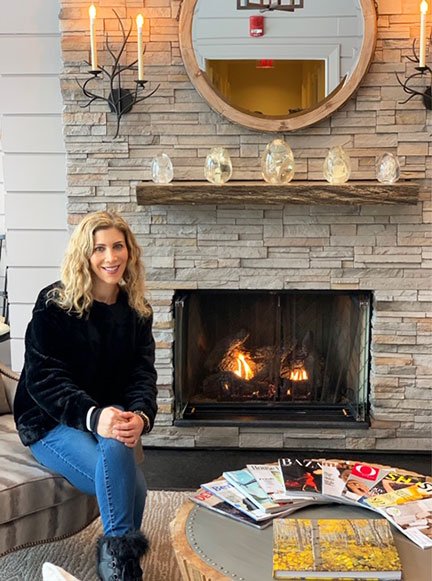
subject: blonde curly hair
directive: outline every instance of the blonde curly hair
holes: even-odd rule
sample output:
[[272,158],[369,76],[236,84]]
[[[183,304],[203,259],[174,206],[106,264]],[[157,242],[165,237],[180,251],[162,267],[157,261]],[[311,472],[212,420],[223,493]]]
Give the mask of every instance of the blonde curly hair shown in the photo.
[[145,286],[144,269],[141,259],[141,251],[136,239],[127,222],[117,213],[100,211],[86,215],[76,228],[71,237],[63,259],[61,271],[61,285],[51,290],[48,299],[67,311],[73,312],[82,318],[90,309],[94,300],[92,291],[93,283],[90,265],[90,261],[94,248],[94,234],[99,230],[104,229],[115,228],[123,233],[128,251],[128,261],[121,283],[121,288],[127,293],[129,305],[143,317],[148,317],[152,312],[151,308],[145,297]]

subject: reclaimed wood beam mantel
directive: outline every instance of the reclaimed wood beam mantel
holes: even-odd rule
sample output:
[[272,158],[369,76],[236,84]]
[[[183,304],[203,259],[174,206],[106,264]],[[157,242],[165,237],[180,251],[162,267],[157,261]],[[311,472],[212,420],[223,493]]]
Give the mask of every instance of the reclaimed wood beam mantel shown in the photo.
[[208,204],[226,205],[243,204],[271,204],[338,205],[349,204],[354,205],[377,204],[417,204],[421,187],[419,183],[404,181],[389,185],[380,183],[376,181],[366,181],[348,182],[342,185],[332,185],[326,182],[309,182],[294,181],[284,185],[272,185],[262,181],[230,181],[220,186],[204,181],[180,181],[167,184],[156,184],[152,182],[141,182],[136,189],[137,201],[139,205]]

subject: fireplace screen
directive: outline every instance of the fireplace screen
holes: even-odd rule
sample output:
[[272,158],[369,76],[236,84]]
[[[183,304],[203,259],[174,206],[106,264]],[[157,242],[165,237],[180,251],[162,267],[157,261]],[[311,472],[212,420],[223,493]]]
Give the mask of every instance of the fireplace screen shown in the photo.
[[362,292],[331,292],[205,291],[176,292],[174,308],[175,322],[175,376],[176,420],[181,423],[195,421],[223,424],[246,421],[291,422],[323,421],[328,424],[353,421],[362,422],[366,421],[369,357],[370,294]]

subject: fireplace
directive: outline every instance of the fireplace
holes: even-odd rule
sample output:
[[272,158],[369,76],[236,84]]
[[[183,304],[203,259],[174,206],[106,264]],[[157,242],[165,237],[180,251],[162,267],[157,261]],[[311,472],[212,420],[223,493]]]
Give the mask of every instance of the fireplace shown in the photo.
[[174,298],[175,337],[174,350],[175,425],[221,425],[298,426],[315,424],[328,427],[350,423],[358,427],[367,427],[371,293],[338,291],[176,291]]

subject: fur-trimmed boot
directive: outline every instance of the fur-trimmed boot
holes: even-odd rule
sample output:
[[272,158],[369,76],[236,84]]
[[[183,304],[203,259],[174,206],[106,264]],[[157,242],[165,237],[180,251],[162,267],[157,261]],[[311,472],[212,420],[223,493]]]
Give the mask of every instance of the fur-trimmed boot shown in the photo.
[[102,536],[98,541],[97,546],[98,568],[99,578],[103,581],[142,581],[143,572],[140,566],[140,559],[148,549],[149,545],[148,541],[142,533],[138,531],[119,537]]

